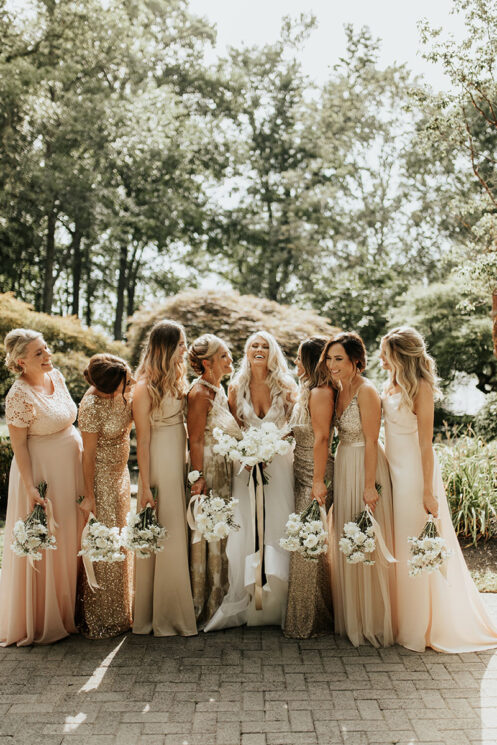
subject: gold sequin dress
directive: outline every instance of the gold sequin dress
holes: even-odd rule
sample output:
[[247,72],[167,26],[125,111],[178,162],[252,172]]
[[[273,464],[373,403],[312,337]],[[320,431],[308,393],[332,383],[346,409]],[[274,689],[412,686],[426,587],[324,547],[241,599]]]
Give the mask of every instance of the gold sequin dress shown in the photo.
[[[120,396],[113,398],[102,398],[87,391],[80,403],[78,422],[80,431],[98,434],[94,481],[96,508],[96,518],[108,527],[124,527],[130,506],[130,481],[127,463],[129,454],[129,436],[132,423],[131,403]],[[113,637],[128,630],[131,626],[133,575],[132,555],[128,553],[124,562],[109,563],[99,562],[94,564],[95,576],[100,589],[92,591],[88,585],[85,572],[81,574],[80,596],[82,601],[80,625],[81,634],[93,639]]]
[[[226,539],[209,543],[202,539],[195,544],[190,537],[190,572],[194,605],[198,628],[202,628],[211,618],[221,604],[228,589],[228,561],[226,553]],[[230,412],[226,395],[222,387],[218,388],[200,378],[194,382],[204,385],[216,393],[207,416],[204,437],[203,472],[206,483],[206,493],[212,490],[214,494],[227,500],[231,499],[233,465],[231,461],[213,452],[212,448],[216,441],[213,436],[213,431],[217,426],[225,433],[237,438],[241,438],[241,431],[236,421]]]
[[[329,567],[327,555],[321,556],[317,562],[310,561],[296,553],[292,553],[290,559],[289,584],[286,617],[283,632],[287,637],[304,639],[333,632],[333,618]],[[307,400],[297,402],[293,414],[291,425],[296,441],[294,453],[295,512],[300,513],[309,505],[314,473],[314,435]],[[330,449],[325,472],[325,478],[330,484],[326,501],[326,510],[330,508],[333,497],[333,457]]]

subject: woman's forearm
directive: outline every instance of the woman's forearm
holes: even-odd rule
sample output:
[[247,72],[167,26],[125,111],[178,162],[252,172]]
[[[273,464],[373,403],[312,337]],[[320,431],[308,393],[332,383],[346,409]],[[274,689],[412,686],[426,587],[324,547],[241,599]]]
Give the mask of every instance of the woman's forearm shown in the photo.
[[34,483],[32,468],[32,464],[26,441],[23,443],[15,444],[13,448],[16,460],[24,487],[28,493],[37,487]]
[[85,450],[83,450],[82,463],[85,488],[85,493],[88,498],[94,498],[94,488],[95,466],[95,452],[89,453]]
[[324,480],[328,458],[328,451],[329,439],[323,435],[316,437],[315,435],[313,453],[314,467],[313,482],[323,482]]
[[150,489],[150,440],[148,439],[145,441],[137,438],[137,460],[141,482],[144,490]]
[[424,488],[424,494],[431,494],[433,489],[433,482],[434,460],[433,449],[431,443],[420,446]]
[[190,440],[190,452],[191,470],[197,470],[201,472],[203,471],[204,449],[204,438],[199,438],[201,439]]
[[370,439],[366,439],[364,455],[365,475],[365,488],[375,488],[376,474],[378,451],[378,444],[377,440]]

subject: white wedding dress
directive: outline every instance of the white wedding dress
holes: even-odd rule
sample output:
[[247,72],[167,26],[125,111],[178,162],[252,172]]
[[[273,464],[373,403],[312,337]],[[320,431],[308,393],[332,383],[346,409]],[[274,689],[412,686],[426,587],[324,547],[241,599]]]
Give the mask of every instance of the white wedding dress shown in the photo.
[[[283,456],[277,455],[265,469],[268,483],[264,485],[264,566],[265,580],[262,593],[262,610],[256,610],[254,599],[257,567],[255,505],[249,489],[250,472],[234,464],[232,497],[239,500],[235,508],[235,520],[240,526],[240,530],[231,532],[228,538],[226,550],[229,563],[229,589],[221,605],[204,629],[209,631],[246,624],[251,625],[278,625],[283,626],[288,592],[289,553],[279,546],[279,539],[283,537],[288,516],[294,509],[293,453]],[[243,401],[243,423],[246,428],[272,422],[282,429],[288,424],[282,394],[275,397],[264,418],[257,417],[250,402]]]

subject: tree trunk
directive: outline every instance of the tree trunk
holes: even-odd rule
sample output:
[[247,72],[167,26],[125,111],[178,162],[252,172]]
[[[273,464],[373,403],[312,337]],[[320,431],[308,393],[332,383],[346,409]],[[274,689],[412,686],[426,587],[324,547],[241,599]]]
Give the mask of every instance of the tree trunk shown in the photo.
[[118,340],[122,339],[122,328],[126,285],[127,263],[127,245],[122,244],[120,248],[119,269],[117,292],[117,300],[114,327],[114,338]]
[[93,296],[93,286],[91,274],[91,250],[87,241],[84,252],[84,266],[86,287],[85,320],[87,327],[91,327],[92,317],[92,308],[91,308]]
[[54,278],[53,273],[55,253],[55,236],[56,216],[55,209],[52,208],[48,216],[46,247],[44,266],[44,279],[43,290],[42,311],[46,313],[51,313],[53,300],[53,292]]
[[81,241],[82,237],[81,233],[76,226],[76,228],[72,243],[73,254],[72,271],[72,307],[71,311],[74,316],[79,316],[80,302],[80,291],[82,267]]

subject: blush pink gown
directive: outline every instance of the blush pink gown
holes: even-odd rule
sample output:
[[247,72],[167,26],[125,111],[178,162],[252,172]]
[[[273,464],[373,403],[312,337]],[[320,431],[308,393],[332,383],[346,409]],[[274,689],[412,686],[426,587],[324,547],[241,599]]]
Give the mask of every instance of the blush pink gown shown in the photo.
[[54,517],[58,525],[55,531],[57,550],[42,551],[43,558],[35,563],[35,571],[26,558],[15,555],[9,548],[15,522],[26,517],[31,510],[15,457],[13,459],[10,472],[3,561],[0,583],[0,646],[15,644],[21,646],[36,643],[51,643],[75,632],[74,617],[77,577],[80,521],[76,499],[84,491],[81,460],[81,439],[73,424],[78,410],[66,388],[62,374],[54,369],[49,373],[54,387],[53,393],[49,395],[37,392],[21,378],[15,381],[6,398],[6,423],[29,430],[27,442],[35,485],[44,480],[48,484],[47,496],[52,502]]
[[390,469],[393,494],[395,555],[398,561],[396,565],[396,586],[398,621],[397,642],[408,649],[422,653],[427,646],[444,653],[460,653],[489,649],[497,646],[497,631],[487,614],[464,560],[452,523],[438,462],[435,455],[433,494],[439,498],[439,531],[454,554],[447,561],[447,580],[438,572],[409,577],[407,562],[410,556],[407,538],[420,535],[428,517],[423,507],[423,476],[416,415],[401,405],[401,394],[397,393],[383,397],[385,428],[385,450]]

